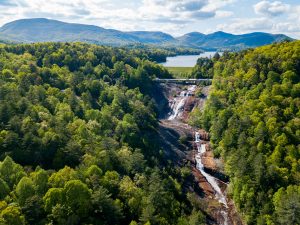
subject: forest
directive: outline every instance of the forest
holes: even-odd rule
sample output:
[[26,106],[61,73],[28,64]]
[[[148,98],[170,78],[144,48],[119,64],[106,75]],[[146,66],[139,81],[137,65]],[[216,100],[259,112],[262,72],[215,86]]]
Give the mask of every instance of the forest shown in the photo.
[[[93,224],[106,225],[114,224],[149,225],[163,224],[191,225],[206,224],[207,215],[202,211],[203,205],[185,186],[191,175],[188,167],[178,167],[164,157],[164,152],[159,143],[157,111],[153,97],[154,78],[172,78],[167,69],[155,63],[170,53],[163,50],[105,47],[80,43],[44,43],[40,44],[0,44],[0,224],[20,225],[25,224],[49,225],[54,224],[62,225]],[[211,92],[203,111],[195,110],[190,117],[190,124],[205,129],[210,132],[215,157],[224,159],[226,174],[231,178],[228,193],[246,224],[274,225],[279,224],[291,225],[300,224],[300,41],[278,43],[235,53],[227,52],[209,59],[199,59],[189,76],[198,78],[213,77]]]
[[[227,53],[213,63],[213,83],[211,92],[204,111],[194,113],[191,123],[210,131],[212,144],[215,156],[223,158],[225,162],[225,171],[230,177],[230,184],[229,193],[246,224],[280,224],[291,225],[300,224],[300,81],[300,41],[285,42],[243,51],[238,53]],[[196,67],[197,71],[202,72]]]
[[78,43],[45,43],[41,44],[0,45],[0,224],[18,225],[27,224],[56,224],[60,225],[93,224],[103,225],[108,224],[169,224],[188,225],[205,224],[205,217],[192,193],[185,191],[184,184],[191,174],[188,169],[176,167],[164,159],[164,153],[158,143],[158,124],[156,108],[151,96],[153,84],[152,79],[156,77],[164,78],[171,76],[166,69],[150,61],[147,51],[107,47]]

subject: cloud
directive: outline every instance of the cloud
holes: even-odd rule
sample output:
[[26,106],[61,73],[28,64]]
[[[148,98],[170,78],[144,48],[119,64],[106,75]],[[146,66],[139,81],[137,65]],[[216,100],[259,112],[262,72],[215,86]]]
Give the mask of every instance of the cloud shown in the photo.
[[208,2],[205,0],[199,0],[195,1],[192,1],[180,2],[177,4],[173,4],[175,5],[174,9],[177,11],[195,11],[200,10],[206,5],[207,5]]
[[283,31],[283,30],[289,33],[296,32],[300,32],[300,26],[297,24],[289,22],[280,22],[282,23],[278,23],[274,24],[274,29],[278,31]]
[[[222,30],[226,32],[229,32],[237,34],[253,32],[259,31],[277,34],[280,33],[296,38],[300,38],[300,20],[299,16],[300,12],[300,5],[293,5],[284,4],[278,1],[262,1],[253,6],[255,11],[261,17],[237,18],[230,18],[226,20],[221,24],[217,25],[217,27],[207,30],[210,32],[218,30]],[[280,17],[278,16],[286,13],[285,17]],[[220,16],[217,10],[216,19]]]
[[285,33],[285,34],[295,38],[296,37],[300,38],[300,27],[297,22],[285,21],[287,22],[281,22],[273,24],[273,29],[275,33]]
[[273,25],[271,20],[266,18],[253,18],[245,19],[235,18],[237,19],[233,19],[230,23],[222,24],[218,25],[217,28],[218,30],[222,30],[228,32],[237,33],[235,34],[245,33],[253,31],[270,30],[273,28]]
[[143,0],[143,4],[138,10],[140,13],[141,17],[149,20],[154,19],[152,20],[169,21],[173,21],[176,23],[180,21],[186,21],[196,19],[204,19],[213,17],[215,14],[215,11],[205,10],[202,9],[209,4],[208,0],[164,0],[166,1],[158,0]]
[[[293,21],[287,20],[283,22],[279,22],[272,20],[274,19],[268,18],[263,17],[261,18],[255,18],[243,19],[237,18],[233,19],[228,23],[226,23],[218,25],[216,30],[220,30],[236,34],[240,34],[252,32],[258,32],[258,31],[276,34],[285,34],[292,37],[296,38],[296,37],[300,38],[300,27],[296,21],[296,23]],[[215,31],[214,29],[210,29],[209,32],[211,32]]]
[[[51,19],[57,19],[69,22],[91,23],[95,25],[103,26],[109,21],[111,27],[118,28],[116,26],[122,23],[129,23],[125,27],[132,27],[131,23],[137,24],[138,22],[143,23],[145,26],[154,23],[165,24],[165,27],[174,27],[171,25],[178,25],[189,24],[218,16],[225,17],[225,11],[217,11],[236,0],[143,0],[137,1],[131,4],[127,4],[122,0],[74,0],[70,1],[62,0],[0,0],[0,15],[8,10],[12,10],[15,14],[10,20],[23,18],[44,17]],[[2,17],[0,22],[6,21],[9,17]],[[1,3],[6,6],[1,10]],[[160,24],[155,27],[160,27]]]
[[264,0],[254,5],[254,9],[257,14],[259,14],[267,16],[272,16],[270,17],[282,15],[290,10],[290,5],[282,3],[283,2],[278,1],[270,2],[271,1],[266,1]]
[[[184,32],[197,31],[203,32],[209,28],[213,31],[220,30],[237,33],[255,31],[261,31],[294,34],[291,36],[300,36],[298,29],[300,22],[300,4],[293,3],[285,4],[279,1],[271,0],[256,0],[258,3],[253,6],[257,15],[253,15],[249,10],[238,18],[232,18],[240,13],[233,14],[237,11],[246,6],[251,7],[251,3],[245,1],[231,0],[68,0],[0,0],[0,25],[15,20],[25,18],[45,17],[51,19],[56,19],[68,22],[96,25],[108,28],[124,30],[159,30],[172,33],[178,35]],[[277,17],[285,13],[286,17]]]
[[15,6],[17,5],[13,2],[9,0],[0,0],[0,6]]
[[218,18],[225,18],[233,16],[235,14],[231,11],[229,11],[217,10],[216,13],[215,17]]
[[300,5],[298,5],[296,6],[291,7],[290,14],[288,16],[289,21],[291,21],[295,23],[295,25],[297,25],[297,23],[300,28],[299,23],[300,25],[300,16],[299,18],[300,12]]
[[195,19],[205,19],[214,17],[216,14],[216,12],[212,11],[196,11],[188,14],[190,18]]
[[84,15],[89,15],[92,13],[88,10],[84,9],[75,9],[74,11],[77,15],[81,16],[82,15],[86,16]]
[[208,0],[208,4],[204,7],[203,8],[204,10],[215,11],[216,11],[222,8],[232,4],[238,1],[236,0]]

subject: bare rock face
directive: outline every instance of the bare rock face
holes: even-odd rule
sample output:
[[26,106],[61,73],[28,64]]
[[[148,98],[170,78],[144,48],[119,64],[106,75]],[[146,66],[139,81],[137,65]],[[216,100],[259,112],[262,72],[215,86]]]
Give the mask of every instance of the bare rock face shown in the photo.
[[202,129],[201,129],[197,132],[199,132],[200,138],[200,139],[205,141],[209,141],[210,139],[209,133]]
[[[207,224],[239,225],[242,224],[239,216],[234,207],[233,201],[226,197],[227,188],[229,180],[227,176],[223,174],[223,161],[220,159],[215,159],[209,142],[210,138],[209,133],[203,129],[197,130],[187,124],[190,112],[195,108],[203,109],[206,100],[210,89],[210,86],[200,87],[193,85],[183,85],[171,83],[160,84],[160,97],[157,95],[160,118],[160,126],[159,130],[161,138],[161,146],[163,146],[167,160],[171,160],[178,165],[190,165],[193,176],[193,180],[186,184],[187,190],[196,193],[199,201],[203,202],[203,210],[208,215]],[[199,149],[200,146],[204,148]]]

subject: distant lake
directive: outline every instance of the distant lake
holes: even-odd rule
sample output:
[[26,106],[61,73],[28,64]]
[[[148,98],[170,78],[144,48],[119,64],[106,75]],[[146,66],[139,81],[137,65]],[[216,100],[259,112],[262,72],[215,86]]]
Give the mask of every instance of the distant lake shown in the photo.
[[196,64],[198,58],[203,57],[213,57],[216,52],[205,52],[198,55],[182,55],[171,57],[167,57],[167,61],[163,63],[159,63],[162,65],[166,67],[194,67]]

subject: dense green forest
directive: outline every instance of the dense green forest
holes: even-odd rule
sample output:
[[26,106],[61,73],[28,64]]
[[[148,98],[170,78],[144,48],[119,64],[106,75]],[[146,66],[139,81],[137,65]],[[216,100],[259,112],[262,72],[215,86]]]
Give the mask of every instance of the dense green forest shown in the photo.
[[189,76],[193,78],[198,78],[196,79],[203,78],[212,78],[214,73],[214,64],[220,57],[221,56],[217,53],[216,53],[213,58],[209,58],[205,57],[203,58],[198,58],[196,65],[193,67],[192,71]]
[[[164,153],[159,143],[157,112],[153,98],[154,77],[171,78],[168,70],[154,63],[171,53],[164,50],[104,47],[78,43],[46,43],[42,44],[12,45],[0,44],[0,224],[57,224],[61,225],[70,224],[169,224],[188,225],[205,224],[205,216],[201,211],[203,204],[184,188],[190,173],[188,168],[178,168],[164,158]],[[213,77],[212,89],[204,111],[196,110],[192,113],[190,123],[210,131],[215,156],[224,158],[225,170],[230,177],[229,194],[247,224],[300,224],[300,41],[281,43],[235,53],[226,53],[221,57],[217,55],[211,59],[199,59],[190,76],[195,77]]]
[[193,123],[203,127],[210,131],[215,156],[221,156],[225,161],[225,169],[230,178],[230,194],[247,224],[280,224],[291,225],[300,224],[300,41],[272,44],[272,45],[244,51],[237,53],[230,53],[226,54],[213,64],[214,75],[211,93],[205,108],[198,119],[193,116]]
[[167,224],[194,225],[204,223],[205,218],[199,209],[199,205],[192,195],[183,191],[183,186],[190,173],[186,168],[179,169],[167,163],[158,142],[157,128],[158,124],[155,105],[149,96],[153,85],[152,77],[171,77],[166,69],[148,60],[150,56],[144,51],[120,49],[77,43],[46,43],[44,44],[12,45],[0,45],[0,52],[0,224],[20,225],[25,224],[138,224]]

